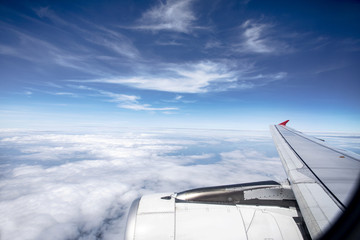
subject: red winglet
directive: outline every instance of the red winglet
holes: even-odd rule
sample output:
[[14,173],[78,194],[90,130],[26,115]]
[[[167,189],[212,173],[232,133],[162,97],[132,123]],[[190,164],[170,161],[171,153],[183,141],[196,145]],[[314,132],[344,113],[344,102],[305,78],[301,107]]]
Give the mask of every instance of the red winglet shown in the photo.
[[287,120],[283,122],[278,125],[286,126],[286,124],[290,121],[288,120]]

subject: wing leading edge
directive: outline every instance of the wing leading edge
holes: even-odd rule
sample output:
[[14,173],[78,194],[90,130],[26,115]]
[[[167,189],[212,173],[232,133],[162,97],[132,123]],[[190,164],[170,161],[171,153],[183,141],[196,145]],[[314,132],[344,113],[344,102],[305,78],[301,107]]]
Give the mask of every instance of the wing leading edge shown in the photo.
[[352,194],[356,187],[359,179],[360,169],[360,157],[353,154],[349,154],[342,150],[332,148],[322,141],[308,136],[286,126],[287,121],[277,125],[271,125],[270,129],[279,154],[305,222],[312,238],[320,237],[347,207]]

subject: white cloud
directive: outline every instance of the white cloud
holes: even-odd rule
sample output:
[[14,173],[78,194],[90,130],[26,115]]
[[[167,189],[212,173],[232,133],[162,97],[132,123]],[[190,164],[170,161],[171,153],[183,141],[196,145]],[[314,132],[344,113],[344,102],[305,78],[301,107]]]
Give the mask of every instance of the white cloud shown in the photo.
[[320,139],[325,140],[325,144],[329,144],[332,146],[337,146],[341,151],[348,150],[352,151],[354,153],[346,152],[350,155],[353,155],[353,153],[357,154],[358,155],[354,157],[359,159],[360,151],[360,133],[356,133],[352,132],[353,133],[339,132],[320,133],[318,132],[312,132],[308,134],[311,136],[315,136]]
[[119,104],[118,106],[122,108],[134,110],[138,110],[155,111],[165,111],[178,110],[178,108],[174,107],[165,107],[159,108],[151,107],[151,105],[147,104],[140,104],[134,103],[132,104]]
[[268,83],[268,81],[274,81],[284,79],[287,75],[287,73],[285,72],[277,72],[279,73],[271,74],[259,74],[252,76],[248,77],[248,79],[255,80],[260,79],[258,80],[265,79],[266,79]]
[[155,42],[157,45],[170,46],[182,46],[185,44],[175,41],[177,40],[166,40],[160,41],[162,40],[158,40]]
[[70,21],[60,17],[53,11],[47,7],[42,7],[44,8],[35,9],[35,11],[39,17],[44,18],[48,18],[54,23],[61,26],[74,30],[74,33],[89,42],[97,44],[121,55],[129,58],[134,59],[139,57],[139,53],[132,43],[128,38],[116,31],[98,25],[90,21],[82,20],[86,24],[86,28],[78,26]]
[[13,47],[1,44],[0,45],[0,54],[5,55],[13,56],[17,56],[19,55],[17,49]]
[[180,95],[178,95],[173,99],[176,101],[178,101],[182,99],[184,97]]
[[62,96],[66,96],[77,97],[78,95],[74,93],[68,92],[57,92],[53,94],[56,94],[54,95]]
[[[7,156],[9,165],[2,165],[0,169],[2,177],[0,184],[0,218],[3,222],[0,226],[2,240],[33,239],[95,239],[100,236],[104,239],[122,239],[124,231],[127,210],[132,200],[140,195],[149,193],[181,191],[189,188],[263,180],[283,178],[284,174],[280,166],[280,161],[269,154],[268,147],[271,146],[274,155],[276,150],[271,144],[270,136],[263,138],[261,142],[256,142],[257,150],[248,145],[249,133],[231,132],[184,130],[175,130],[171,130],[142,132],[141,131],[94,134],[78,134],[31,132],[0,132],[0,149],[7,149]],[[226,146],[227,151],[221,151],[222,146]],[[232,142],[224,141],[227,137]],[[231,151],[229,142],[234,147]]]
[[46,18],[50,19],[53,23],[55,23],[59,25],[70,26],[70,27],[74,27],[77,26],[61,18],[53,11],[48,7],[41,7],[33,10],[40,18]]
[[263,23],[257,22],[253,20],[246,20],[241,26],[242,31],[241,40],[240,44],[234,44],[238,51],[243,52],[257,53],[268,54],[277,54],[291,51],[291,49],[284,41],[280,40],[285,37],[284,34],[274,30],[275,29],[274,25],[267,23]]
[[259,74],[253,65],[249,64],[245,64],[236,66],[232,63],[224,61],[219,62],[205,61],[201,61],[193,63],[171,64],[162,64],[157,67],[157,73],[144,73],[126,78],[103,78],[88,80],[80,80],[75,82],[94,82],[124,85],[139,89],[152,90],[179,93],[201,93],[225,91],[231,89],[246,89],[264,85],[272,81],[284,79],[287,75],[287,72],[282,72],[270,74]]
[[[145,104],[140,102],[141,98],[140,96],[125,94],[111,92],[82,85],[73,85],[71,84],[66,86],[73,89],[82,90],[92,92],[89,94],[82,94],[79,92],[75,93],[69,92],[57,92],[45,91],[33,89],[31,90],[58,96],[79,97],[89,95],[87,96],[100,98],[104,101],[116,103],[119,108],[134,110],[139,111],[162,111],[167,114],[172,111],[180,109],[176,107],[155,107],[149,104]],[[24,93],[30,96],[33,92],[28,91]],[[171,101],[174,102],[176,101]]]
[[120,108],[135,110],[150,111],[171,111],[178,110],[178,108],[174,107],[153,107],[149,104],[143,104],[139,102],[141,98],[141,97],[134,95],[123,94],[115,93],[98,89],[93,88],[81,85],[80,86],[74,85],[67,85],[70,87],[82,90],[93,91],[91,92],[96,92],[101,95],[99,96],[105,97],[110,99],[109,102],[113,102],[118,104],[116,105]]
[[[49,19],[53,24],[47,22],[26,16],[26,20],[32,21],[35,26],[41,26],[41,28],[48,28],[49,34],[57,33],[61,29],[61,44],[57,41],[49,41],[47,35],[43,36],[39,36],[25,29],[20,29],[9,24],[4,24],[0,26],[1,30],[14,38],[11,44],[0,44],[0,54],[7,55],[27,60],[33,64],[40,64],[44,69],[44,65],[56,65],[80,71],[89,74],[99,76],[105,76],[112,72],[117,72],[117,70],[110,66],[117,62],[125,64],[127,62],[140,59],[140,53],[129,38],[114,30],[105,27],[99,26],[92,22],[78,19],[75,22],[58,15],[53,11],[47,7],[34,10],[41,19]],[[111,65],[109,60],[104,64],[104,58],[111,58]]]
[[268,26],[265,24],[256,24],[249,20],[244,23],[242,27],[245,29],[243,35],[245,38],[245,42],[244,44],[247,50],[259,53],[266,53],[273,52],[274,50],[267,42],[267,41],[263,36],[264,32]]
[[0,53],[23,59],[30,62],[34,64],[41,64],[41,66],[49,65],[54,64],[64,67],[78,70],[87,73],[98,75],[104,75],[104,71],[100,70],[98,67],[94,68],[89,60],[88,61],[89,57],[87,52],[84,53],[80,47],[75,48],[79,51],[69,51],[63,48],[65,46],[58,46],[43,39],[29,35],[23,31],[19,31],[15,28],[7,27],[3,27],[4,30],[15,36],[18,41],[14,41],[13,46],[0,46]]
[[205,49],[209,49],[218,48],[222,47],[222,43],[219,41],[215,40],[211,40],[207,42],[206,43],[204,47]]
[[[100,90],[96,90],[97,91],[101,94],[110,98],[112,99],[109,101],[120,103],[124,102],[129,103],[136,103],[140,98],[139,96],[123,94],[119,94],[107,91]],[[92,89],[94,90],[96,89]]]
[[174,107],[153,107],[149,104],[145,104],[139,103],[140,97],[138,96],[122,94],[119,94],[106,91],[98,90],[99,93],[110,98],[109,102],[115,102],[119,108],[121,108],[139,111],[139,110],[144,111],[169,111],[178,110],[178,108]]
[[227,84],[235,82],[237,79],[238,72],[230,69],[226,64],[212,62],[210,61],[202,61],[197,63],[193,63],[170,65],[166,65],[158,71],[162,71],[164,76],[158,76],[154,75],[124,78],[114,78],[90,80],[87,82],[95,82],[119,84],[127,85],[135,88],[152,90],[181,93],[201,93],[219,90],[215,87],[213,90],[213,85],[220,84]]
[[144,13],[142,17],[139,21],[139,25],[136,26],[135,29],[139,29],[155,31],[165,30],[185,33],[189,33],[193,27],[193,23],[196,19],[191,7],[193,0],[165,0],[164,2],[160,1],[158,5],[150,9]]
[[87,22],[87,24],[96,30],[82,30],[84,34],[83,35],[84,39],[88,41],[109,49],[110,50],[132,60],[141,59],[140,54],[138,50],[134,45],[130,39],[116,31],[100,26],[90,22]]
[[[231,89],[248,89],[263,85],[269,82],[266,78],[255,78],[261,75],[255,68],[254,64],[222,59],[175,63],[171,64],[143,59],[140,53],[129,38],[108,27],[103,27],[82,19],[76,19],[76,24],[58,15],[49,8],[41,8],[35,11],[39,17],[49,19],[55,24],[54,31],[59,27],[67,34],[61,46],[54,42],[50,42],[42,38],[8,26],[3,26],[4,30],[12,33],[20,41],[14,47],[0,46],[0,53],[18,57],[40,65],[54,64],[64,67],[74,69],[86,74],[90,82],[110,83],[126,85],[134,88],[179,93],[201,93],[225,91]],[[194,15],[191,9],[192,0],[160,2],[158,6],[152,8],[144,14],[142,19],[152,27],[157,26],[160,30],[163,23],[178,31],[189,31],[193,26]],[[244,32],[244,42],[236,48],[240,51],[265,52],[279,48],[271,38],[263,38],[265,32],[269,32],[269,25],[261,24],[250,20],[243,24]],[[129,109],[146,110],[152,111],[175,110],[177,107],[167,106],[153,106],[140,102],[139,97],[137,101],[119,102],[118,106]],[[75,35],[85,43],[80,46],[78,42],[71,41]],[[119,70],[125,67],[129,72],[119,74]],[[207,47],[219,47],[217,42],[214,42]],[[271,77],[275,74],[267,74],[270,80],[282,79]],[[64,91],[58,91],[58,95],[72,94]],[[36,19],[37,23],[42,21]]]

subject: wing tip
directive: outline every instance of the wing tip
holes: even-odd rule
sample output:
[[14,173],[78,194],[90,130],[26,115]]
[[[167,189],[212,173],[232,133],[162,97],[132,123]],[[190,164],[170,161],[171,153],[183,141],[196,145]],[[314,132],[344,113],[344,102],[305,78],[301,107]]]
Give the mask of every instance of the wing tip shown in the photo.
[[286,126],[286,124],[290,121],[288,120],[285,121],[278,124],[279,125]]

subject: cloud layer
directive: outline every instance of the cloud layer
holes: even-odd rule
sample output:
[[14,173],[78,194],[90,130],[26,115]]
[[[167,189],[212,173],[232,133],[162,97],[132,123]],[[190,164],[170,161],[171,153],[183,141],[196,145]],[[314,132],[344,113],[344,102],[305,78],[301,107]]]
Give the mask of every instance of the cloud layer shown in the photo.
[[161,131],[128,131],[112,133],[75,134],[47,132],[22,132],[2,131],[0,145],[2,156],[0,193],[0,217],[2,221],[0,228],[2,239],[122,239],[125,225],[127,210],[132,200],[141,195],[157,192],[168,192],[181,191],[188,188],[271,179],[284,179],[284,174],[269,136],[263,133],[204,131],[197,130],[183,131],[169,129]]

